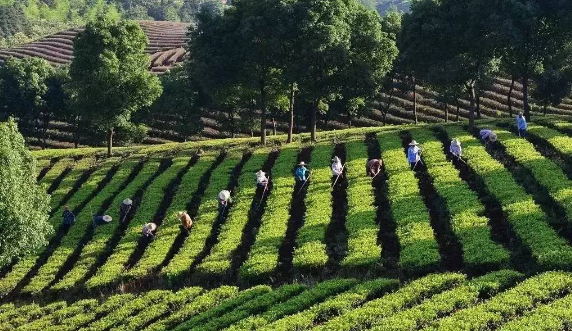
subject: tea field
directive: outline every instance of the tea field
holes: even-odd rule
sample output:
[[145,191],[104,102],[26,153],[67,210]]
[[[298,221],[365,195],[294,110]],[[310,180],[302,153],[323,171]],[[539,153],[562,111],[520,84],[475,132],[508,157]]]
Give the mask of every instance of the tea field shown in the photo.
[[[104,151],[98,148],[36,151],[38,180],[52,196],[50,222],[56,230],[46,249],[0,267],[0,330],[425,330],[568,330],[572,324],[572,120],[557,117],[537,117],[529,127],[528,138],[519,137],[512,120],[478,121],[474,131],[461,124],[377,127],[321,132],[317,143],[311,143],[308,135],[296,135],[294,144],[281,144],[285,137],[272,136],[268,147],[259,147],[257,138],[226,139],[117,149],[113,158],[104,157]],[[413,138],[421,144],[422,162],[412,170],[406,160],[406,147]],[[304,187],[294,181],[293,170],[300,161],[308,163],[312,173]],[[189,236],[182,234],[176,212],[187,210],[195,222]],[[365,163],[375,157],[385,162],[380,174],[373,179],[366,176]],[[69,205],[78,219],[66,233],[61,226],[63,205]],[[500,138],[495,144],[483,144],[478,137],[478,128],[493,128]],[[332,178],[329,167],[332,156],[339,156],[345,165],[343,178]],[[221,189],[231,190],[233,203],[220,214],[216,198]],[[255,173],[261,169],[271,176],[267,192],[255,186]],[[461,140],[464,158],[458,160],[447,153],[452,138]],[[124,222],[119,222],[119,204],[127,197],[135,202]],[[141,228],[150,221],[158,225],[153,241],[142,240]],[[111,224],[93,227],[93,215],[112,215]]]

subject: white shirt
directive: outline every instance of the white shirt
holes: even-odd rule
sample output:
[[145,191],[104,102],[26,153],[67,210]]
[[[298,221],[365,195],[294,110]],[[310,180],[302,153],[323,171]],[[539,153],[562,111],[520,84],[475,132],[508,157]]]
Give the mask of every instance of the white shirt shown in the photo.
[[256,178],[257,184],[266,184],[267,180],[266,176],[264,172],[261,173],[256,175],[257,176]]
[[333,162],[331,166],[331,171],[333,176],[337,176],[341,174],[343,171],[343,167],[341,163],[342,162]]
[[462,156],[462,149],[460,145],[451,144],[450,147],[450,153],[451,153],[457,156]]

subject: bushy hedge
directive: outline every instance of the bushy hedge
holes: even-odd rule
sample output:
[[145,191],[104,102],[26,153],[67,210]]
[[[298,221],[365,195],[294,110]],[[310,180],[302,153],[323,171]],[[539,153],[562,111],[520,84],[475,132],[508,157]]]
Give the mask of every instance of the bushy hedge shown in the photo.
[[52,166],[42,178],[39,182],[39,184],[44,185],[46,189],[50,188],[55,180],[62,175],[62,173],[68,169],[69,167],[73,165],[74,161],[72,158],[61,158],[52,165]]
[[267,281],[274,272],[277,266],[279,250],[282,244],[286,234],[288,224],[290,207],[295,184],[293,173],[296,162],[299,146],[290,144],[282,150],[279,156],[276,160],[272,172],[272,191],[267,201],[267,206],[261,220],[261,225],[257,235],[255,241],[248,254],[248,258],[239,270],[239,277],[241,282],[247,284],[262,282]]
[[[59,185],[55,190],[51,192],[51,196],[50,207],[53,210],[57,208],[64,202],[63,200],[66,196],[74,187],[74,186],[81,176],[92,167],[95,166],[95,159],[90,157],[85,158],[81,159],[74,164],[70,171],[62,180]],[[103,167],[109,170],[111,168],[112,164],[108,162]]]
[[391,214],[397,228],[396,232],[400,247],[400,256],[398,264],[404,274],[408,276],[423,274],[434,270],[439,266],[441,259],[439,249],[430,220],[430,216],[421,196],[418,180],[407,161],[401,138],[395,133],[386,133],[378,136],[380,147],[382,151],[382,156],[388,176],[388,198],[390,202]]
[[500,163],[492,158],[478,140],[460,128],[452,127],[445,128],[449,138],[458,138],[464,147],[464,159],[477,175],[482,178],[489,194],[499,202],[510,226],[515,234],[525,247],[530,250],[532,256],[541,269],[569,269],[572,264],[572,249],[548,224],[547,216],[522,187],[518,185],[508,170]]
[[381,253],[382,247],[378,244],[377,239],[379,228],[376,222],[376,212],[375,199],[371,179],[366,176],[365,169],[368,158],[367,147],[363,141],[351,141],[346,144],[346,160],[347,170],[346,174],[348,183],[347,194],[348,206],[346,218],[346,227],[348,234],[348,249],[346,255],[340,264],[344,273],[357,275],[364,271],[368,270],[377,263],[381,263]]
[[216,168],[212,174],[210,182],[205,192],[195,220],[194,221],[190,236],[186,239],[178,252],[169,263],[161,272],[169,281],[176,281],[189,272],[191,266],[204,247],[207,239],[211,233],[212,228],[219,216],[218,209],[218,202],[217,197],[219,192],[227,187],[233,173],[234,168],[238,165],[242,157],[242,153],[235,152],[228,155],[224,161]]
[[510,321],[499,328],[499,331],[556,331],[569,329],[572,324],[572,296],[570,294],[562,298],[555,300],[549,304],[543,305],[529,312],[523,316],[514,320]]
[[480,272],[497,269],[507,264],[509,260],[509,252],[501,245],[493,241],[491,237],[491,229],[489,225],[489,219],[483,216],[485,209],[477,196],[460,177],[459,171],[449,162],[443,151],[443,145],[429,129],[411,130],[413,138],[422,143],[423,159],[427,166],[427,172],[433,181],[433,185],[437,193],[445,202],[445,207],[450,215],[451,229],[460,242],[462,247],[463,266],[473,272]]
[[234,194],[232,207],[225,222],[221,227],[218,237],[218,242],[214,245],[209,254],[196,269],[196,276],[205,280],[220,280],[229,276],[233,254],[241,243],[242,236],[249,219],[250,211],[256,192],[256,172],[262,168],[271,150],[266,148],[262,148],[255,151],[242,169],[242,173],[238,180],[238,184]]
[[[41,291],[53,281],[60,270],[68,259],[72,255],[86,233],[93,225],[92,221],[93,213],[98,211],[106,200],[117,195],[138,162],[135,160],[128,160],[122,164],[110,182],[85,206],[81,212],[76,215],[76,223],[71,227],[69,232],[62,239],[60,244],[48,259],[46,263],[39,269],[37,274],[22,291],[25,293],[36,293]],[[146,165],[142,171],[141,174],[158,168],[158,164],[154,162]],[[145,176],[141,175],[136,177],[137,180],[144,180]]]
[[293,257],[293,266],[299,273],[306,274],[315,274],[323,270],[328,260],[328,255],[326,251],[326,230],[331,220],[332,212],[331,180],[330,161],[332,155],[333,149],[331,144],[318,144],[312,151],[311,155],[312,165],[311,180],[309,181],[305,204],[306,204],[306,212],[304,216],[304,223],[299,230],[296,239],[296,244]]

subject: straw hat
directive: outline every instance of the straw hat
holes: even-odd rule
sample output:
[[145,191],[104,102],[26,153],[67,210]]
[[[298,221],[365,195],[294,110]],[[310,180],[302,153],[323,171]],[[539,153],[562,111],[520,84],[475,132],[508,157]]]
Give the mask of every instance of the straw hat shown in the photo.
[[457,139],[453,139],[452,143],[453,145],[460,146],[460,141]]
[[218,199],[224,200],[228,200],[229,197],[230,199],[230,192],[228,190],[224,190],[220,192],[218,196],[220,198]]
[[186,214],[186,212],[181,211],[177,213],[178,217],[181,218],[182,216]]
[[260,170],[255,174],[258,176],[264,176],[265,174],[266,173],[261,170]]
[[303,161],[299,163],[298,166],[304,166],[307,164]]
[[109,223],[112,221],[112,217],[108,215],[104,215],[102,218],[104,222]]
[[149,223],[145,225],[146,228],[151,231],[155,231],[157,229],[157,225],[153,223]]
[[338,163],[336,162],[341,162],[340,158],[336,156],[334,156],[334,158],[330,161],[334,162]]
[[128,198],[127,198],[123,200],[123,204],[128,205],[132,205],[132,200]]
[[497,135],[495,133],[491,133],[489,137],[492,142],[498,141],[497,140]]
[[413,139],[409,145],[410,146],[416,146],[420,144],[418,143],[414,140]]

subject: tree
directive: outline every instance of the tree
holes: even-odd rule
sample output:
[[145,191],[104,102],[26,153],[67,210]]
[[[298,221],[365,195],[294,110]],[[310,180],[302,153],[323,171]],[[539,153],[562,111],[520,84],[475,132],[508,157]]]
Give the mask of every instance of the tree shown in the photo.
[[11,119],[4,123],[0,123],[0,161],[3,166],[0,169],[0,184],[2,188],[0,192],[0,265],[5,265],[17,257],[35,252],[48,243],[48,239],[54,230],[48,221],[49,211],[49,197],[44,188],[38,185],[36,181],[36,163],[24,143],[24,139],[18,131],[17,124]]
[[50,121],[52,114],[58,106],[58,99],[63,97],[59,92],[63,91],[62,86],[57,84],[58,79],[54,70],[47,61],[43,59],[29,57],[31,58],[17,59],[11,58],[7,60],[5,65],[0,70],[0,107],[3,113],[9,116],[14,116],[20,120],[21,124],[24,128],[30,128],[30,131],[42,131],[45,145],[46,131]]
[[72,81],[71,85],[74,92],[75,104],[79,107],[82,117],[107,132],[108,155],[112,155],[113,137],[115,128],[128,125],[132,115],[142,108],[150,106],[161,93],[160,81],[148,71],[150,60],[145,51],[148,41],[140,26],[135,22],[128,21],[118,22],[108,18],[101,17],[87,25],[84,31],[80,33],[74,42],[74,60],[71,65],[70,74]]
[[498,57],[499,41],[500,37],[497,28],[500,24],[495,11],[498,7],[498,1],[482,0],[467,0],[463,1],[449,0],[438,1],[428,0],[421,0],[413,4],[411,13],[405,15],[403,23],[404,28],[399,40],[400,47],[406,67],[412,68],[412,71],[431,87],[442,90],[455,86],[462,86],[470,99],[469,118],[469,126],[473,128],[474,122],[478,88],[483,88],[489,77],[498,71],[499,64]]

